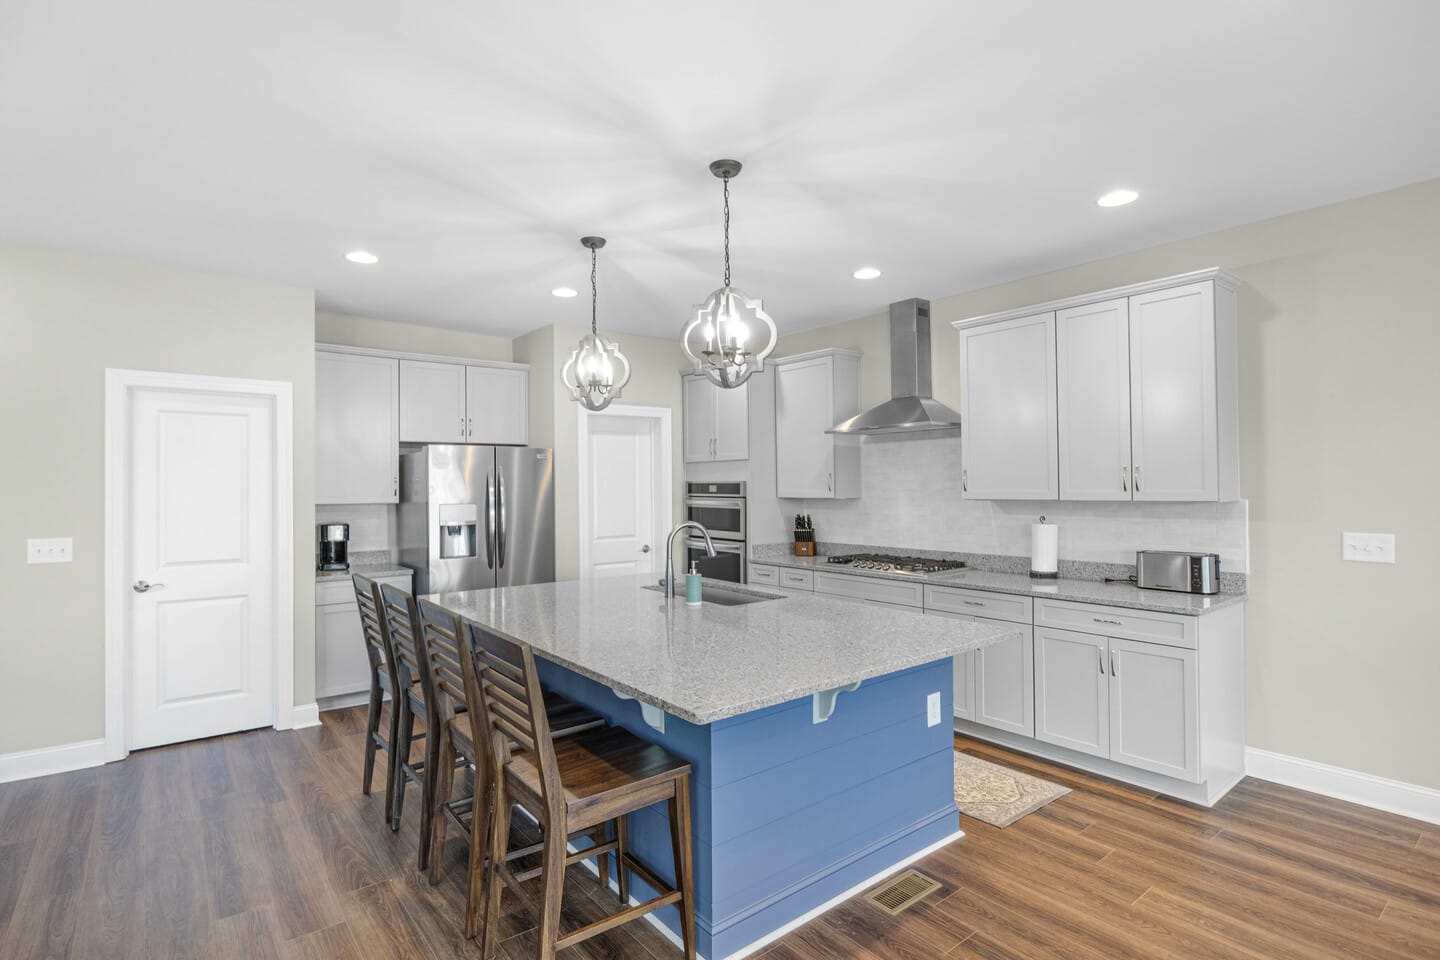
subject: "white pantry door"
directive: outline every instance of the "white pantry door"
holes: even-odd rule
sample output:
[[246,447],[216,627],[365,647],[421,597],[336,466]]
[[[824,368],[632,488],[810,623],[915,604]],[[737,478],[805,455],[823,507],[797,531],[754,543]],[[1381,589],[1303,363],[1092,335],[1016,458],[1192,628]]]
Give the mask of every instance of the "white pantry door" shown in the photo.
[[274,462],[276,414],[273,398],[163,389],[138,389],[133,395],[129,458],[131,492],[128,559],[131,588],[127,748],[136,749],[271,725],[274,718],[276,610],[276,475]]
[[663,563],[663,544],[656,541],[665,534],[658,529],[656,510],[659,419],[591,412],[588,419],[587,475],[582,478],[585,507],[586,568],[581,571],[581,577],[630,576],[657,573]]

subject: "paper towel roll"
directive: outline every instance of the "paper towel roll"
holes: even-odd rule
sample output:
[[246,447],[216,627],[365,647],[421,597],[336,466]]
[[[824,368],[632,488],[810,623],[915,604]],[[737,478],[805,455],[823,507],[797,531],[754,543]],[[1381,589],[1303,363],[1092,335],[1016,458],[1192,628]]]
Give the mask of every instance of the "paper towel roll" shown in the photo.
[[1058,525],[1045,523],[1042,516],[1041,522],[1031,524],[1031,577],[1051,579],[1058,577]]

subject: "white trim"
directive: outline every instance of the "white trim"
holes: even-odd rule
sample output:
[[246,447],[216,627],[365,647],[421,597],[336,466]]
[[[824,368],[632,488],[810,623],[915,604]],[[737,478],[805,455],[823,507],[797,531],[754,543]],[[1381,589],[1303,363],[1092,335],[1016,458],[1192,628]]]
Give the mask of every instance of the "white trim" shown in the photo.
[[317,703],[306,704],[294,706],[290,713],[290,729],[300,729],[316,727],[321,725],[320,714],[320,709]]
[[85,741],[0,755],[0,783],[22,780],[99,766],[106,762],[104,739],[94,739]]
[[659,446],[655,467],[657,478],[655,505],[655,529],[657,541],[670,531],[673,515],[672,411],[670,407],[617,403],[613,403],[602,411],[591,411],[577,403],[577,431],[578,525],[579,535],[577,576],[585,580],[589,568],[588,523],[588,502],[584,491],[590,468],[588,450],[590,416],[617,416],[650,419],[659,421]]
[[[789,922],[726,956],[723,960],[740,960],[755,953],[791,932],[892,875],[955,841],[964,838],[964,830],[958,830],[915,853],[880,871]],[[677,948],[683,949],[682,939],[652,912],[642,918]],[[598,866],[591,858],[581,861],[582,866],[598,877]],[[618,894],[618,883],[611,879],[607,886]],[[633,894],[629,899],[629,905],[638,906],[640,902]],[[566,844],[571,853],[579,852],[574,844]],[[706,956],[697,952],[697,960],[707,960]]]
[[779,366],[825,357],[851,357],[859,360],[862,356],[861,352],[840,348],[822,348],[815,350],[773,358],[767,358],[772,365]]
[[137,389],[173,390],[261,397],[273,400],[275,457],[275,649],[274,728],[283,729],[310,724],[307,708],[294,706],[294,582],[295,578],[293,386],[290,382],[109,368],[105,372],[104,448],[105,552],[104,596],[105,690],[104,761],[121,760],[128,754],[125,731],[127,682],[126,611],[129,587],[127,571],[129,480],[129,429],[132,394]]
[[316,352],[323,352],[387,358],[391,359],[460,364],[467,366],[479,366],[510,370],[529,371],[530,364],[474,358],[460,356],[417,353],[339,344],[317,342],[315,346]]
[[1036,314],[1085,306],[1112,299],[1133,296],[1193,283],[1212,281],[1231,290],[1238,288],[1243,281],[1218,266],[1186,273],[1079,295],[952,321],[952,327],[959,329],[985,325],[1011,319],[1026,317]]
[[1329,797],[1440,825],[1440,790],[1251,747],[1245,749],[1246,775]]

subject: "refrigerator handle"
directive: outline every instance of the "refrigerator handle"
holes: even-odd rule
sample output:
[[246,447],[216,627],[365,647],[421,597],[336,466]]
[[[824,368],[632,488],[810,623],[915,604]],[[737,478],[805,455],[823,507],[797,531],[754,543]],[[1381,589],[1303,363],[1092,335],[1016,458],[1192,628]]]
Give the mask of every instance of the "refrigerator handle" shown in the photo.
[[495,492],[493,475],[487,474],[486,481],[485,518],[486,553],[487,567],[493,570],[495,565]]
[[507,522],[503,475],[498,469],[496,473],[498,530],[497,534],[498,566],[504,567],[506,560],[506,532]]

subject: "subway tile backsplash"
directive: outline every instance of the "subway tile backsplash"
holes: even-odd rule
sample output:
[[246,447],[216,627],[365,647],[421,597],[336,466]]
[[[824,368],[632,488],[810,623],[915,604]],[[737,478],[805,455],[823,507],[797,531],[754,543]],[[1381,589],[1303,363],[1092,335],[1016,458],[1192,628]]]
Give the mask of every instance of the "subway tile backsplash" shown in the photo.
[[959,437],[891,436],[867,438],[862,445],[862,497],[847,501],[780,501],[781,511],[810,513],[820,540],[902,548],[1029,556],[1030,526],[1041,514],[1059,526],[1059,554],[1062,559],[1133,564],[1136,549],[1163,549],[1218,553],[1225,572],[1248,572],[1247,503],[1180,503],[1012,501],[969,501],[961,499]]

